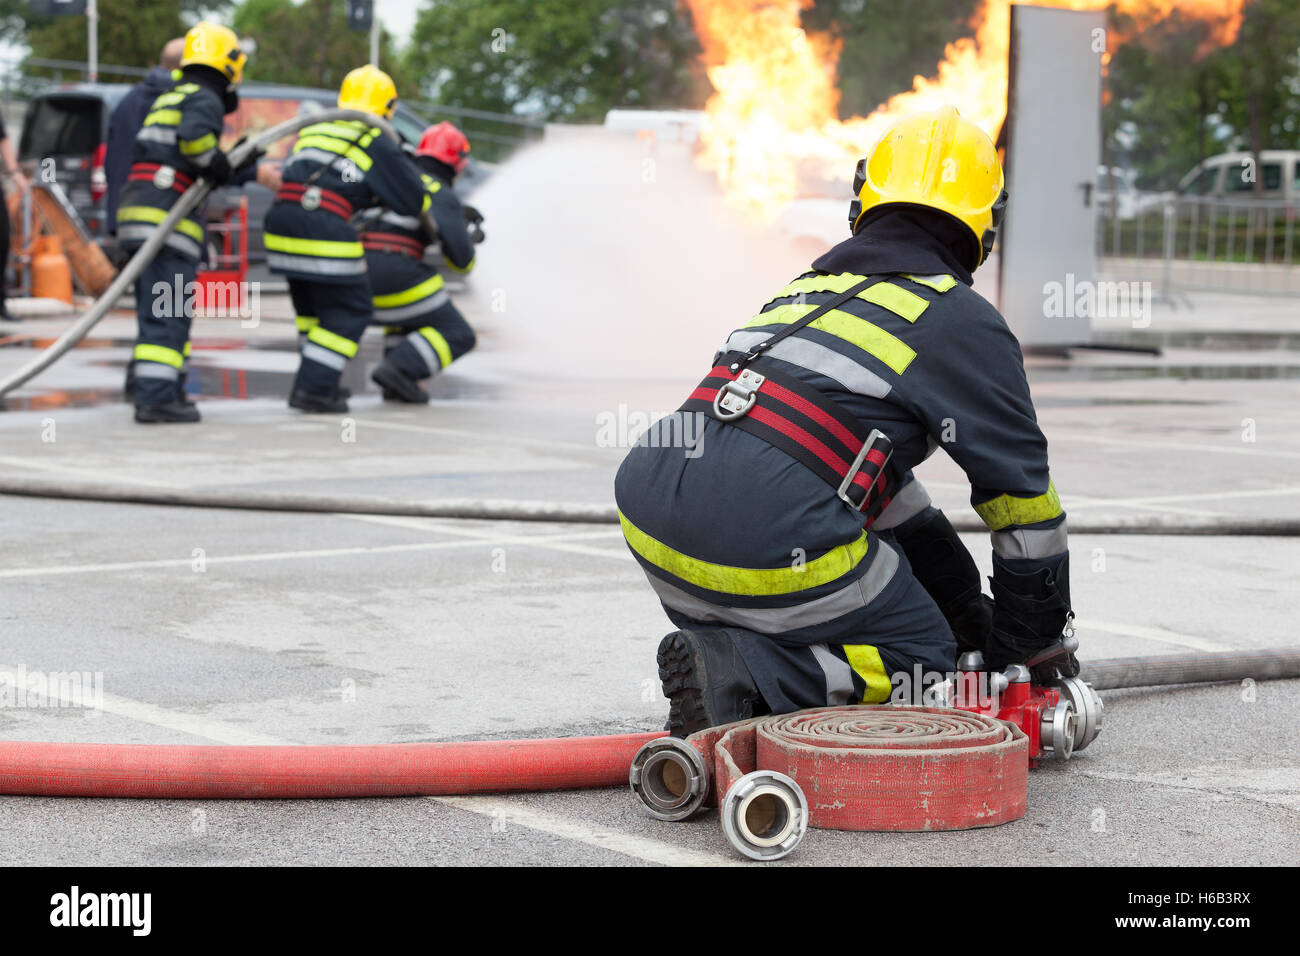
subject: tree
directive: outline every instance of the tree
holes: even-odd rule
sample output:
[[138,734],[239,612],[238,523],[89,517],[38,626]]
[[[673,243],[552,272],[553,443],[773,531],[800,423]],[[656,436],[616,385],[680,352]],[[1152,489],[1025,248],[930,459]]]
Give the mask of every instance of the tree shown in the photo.
[[[369,35],[348,29],[345,0],[308,0],[296,6],[291,0],[245,0],[234,9],[232,26],[241,37],[250,37],[257,42],[257,51],[249,60],[246,70],[247,80],[336,89],[347,72],[369,61]],[[381,29],[380,44],[380,66],[393,77],[401,96],[409,95],[415,90],[394,51],[392,35]]]
[[574,0],[540,3],[529,0],[433,0],[420,11],[406,56],[409,73],[419,78],[420,93],[446,104],[502,112],[530,113],[548,118],[598,119],[615,106],[677,106],[698,103],[700,92],[692,88],[691,71],[700,51],[688,17],[674,0]]
[[[182,6],[170,0],[98,0],[99,19],[98,32],[98,56],[101,63],[145,68],[156,64],[160,50],[167,41],[185,33],[188,23],[182,19]],[[26,39],[33,57],[85,61],[88,55],[87,23],[83,17],[60,16],[34,21],[27,26]]]

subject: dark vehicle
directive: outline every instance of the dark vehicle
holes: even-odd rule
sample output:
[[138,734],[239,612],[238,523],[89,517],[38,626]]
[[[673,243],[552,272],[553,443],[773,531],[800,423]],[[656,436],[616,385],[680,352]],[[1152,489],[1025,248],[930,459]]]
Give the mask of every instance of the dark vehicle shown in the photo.
[[26,172],[33,177],[53,175],[79,213],[92,237],[104,235],[104,202],[107,186],[104,170],[105,142],[110,114],[131,87],[126,84],[76,84],[37,94],[29,103],[21,134],[18,157]]
[[[131,87],[126,84],[76,83],[37,94],[29,103],[18,154],[29,175],[40,175],[42,162],[51,162],[50,169],[81,216],[91,236],[102,241],[106,238],[104,217],[106,182],[103,168],[107,127],[112,111]],[[226,118],[221,147],[228,148],[245,133],[252,135],[307,110],[311,111],[333,107],[337,101],[337,91],[281,85],[248,83],[240,87],[240,107]],[[220,218],[225,211],[237,206],[241,196],[247,196],[249,233],[248,254],[250,266],[259,266],[265,259],[261,222],[273,198],[270,191],[254,183],[245,187],[216,190],[209,204],[209,219]],[[391,124],[408,144],[416,144],[429,121],[400,102]],[[456,192],[465,195],[484,178],[485,171],[472,164],[458,180]],[[274,143],[266,158],[281,161],[292,147],[292,136]]]

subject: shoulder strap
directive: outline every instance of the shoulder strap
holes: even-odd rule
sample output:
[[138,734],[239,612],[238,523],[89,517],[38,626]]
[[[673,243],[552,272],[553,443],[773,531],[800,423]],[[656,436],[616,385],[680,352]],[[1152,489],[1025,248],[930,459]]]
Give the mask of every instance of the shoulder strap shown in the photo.
[[730,364],[729,368],[734,374],[778,343],[859,294],[868,288],[882,282],[884,278],[866,277],[861,281],[810,312],[798,320],[787,325],[766,339],[753,345],[743,356]]

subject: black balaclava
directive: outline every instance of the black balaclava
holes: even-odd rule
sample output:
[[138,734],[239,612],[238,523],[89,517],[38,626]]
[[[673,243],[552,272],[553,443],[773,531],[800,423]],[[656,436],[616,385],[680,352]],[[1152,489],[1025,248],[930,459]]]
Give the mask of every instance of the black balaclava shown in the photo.
[[867,275],[875,273],[950,274],[967,285],[973,284],[972,271],[979,264],[981,249],[970,229],[954,217],[925,206],[896,203],[888,203],[870,210],[863,216],[854,235],[831,249],[812,263],[812,269],[833,274],[845,272]]
[[224,112],[228,114],[238,108],[239,99],[236,87],[223,72],[213,67],[203,64],[191,64],[182,68],[182,73],[185,78],[204,85],[216,92],[222,98]]
[[449,183],[454,183],[457,175],[456,170],[448,164],[429,155],[416,155],[416,160],[421,169],[444,180]]

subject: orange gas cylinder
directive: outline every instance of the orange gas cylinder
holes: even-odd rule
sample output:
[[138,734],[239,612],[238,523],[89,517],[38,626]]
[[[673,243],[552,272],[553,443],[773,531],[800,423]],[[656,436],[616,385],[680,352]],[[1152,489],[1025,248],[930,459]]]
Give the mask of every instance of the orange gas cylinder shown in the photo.
[[34,239],[31,266],[31,286],[32,296],[38,298],[52,298],[73,304],[73,288],[70,267],[58,238],[54,236],[41,236]]

